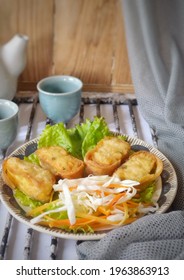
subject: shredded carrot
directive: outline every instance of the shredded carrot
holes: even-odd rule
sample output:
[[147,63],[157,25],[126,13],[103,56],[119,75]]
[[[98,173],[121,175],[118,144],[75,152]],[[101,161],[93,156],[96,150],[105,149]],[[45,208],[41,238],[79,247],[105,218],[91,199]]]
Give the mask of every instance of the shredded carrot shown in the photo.
[[107,216],[110,214],[110,209],[107,209],[107,208],[103,206],[99,206],[97,210],[101,213]]
[[120,223],[118,224],[120,225],[124,224],[124,223],[129,217],[128,211],[128,207],[126,202],[121,203],[123,204],[124,212],[124,217]]
[[110,208],[123,196],[125,196],[125,193],[120,193],[116,195],[115,196],[112,200],[109,205],[109,209]]
[[124,209],[123,205],[118,204],[114,206],[116,207],[115,208],[120,210],[123,211],[124,211]]
[[51,202],[46,203],[31,210],[27,213],[27,216],[33,216],[39,212],[40,213],[42,213],[46,208],[47,210],[47,207],[54,203],[61,202],[61,201],[62,200],[59,199],[55,200]]
[[[46,221],[42,221],[38,223],[41,225],[52,227],[56,227],[67,226],[71,229],[75,229],[78,227],[87,226],[85,225],[90,225],[93,230],[96,231],[108,230],[113,229],[119,227],[123,225],[126,225],[131,223],[135,221],[141,217],[132,217],[127,219],[120,225],[121,224],[103,224],[98,222],[92,221],[94,220],[87,221],[87,219],[84,219],[84,222],[82,223],[77,222],[76,224],[71,226],[68,221],[68,223],[67,224],[66,220],[58,220],[49,221],[51,220]],[[64,221],[66,222],[63,222]]]
[[[48,217],[47,218],[48,221],[51,225],[56,226],[60,226],[64,225],[71,226],[69,219],[63,219],[59,220]],[[85,223],[89,224],[91,221],[92,223],[92,220],[85,218],[76,218],[76,222],[75,225],[78,226],[82,225],[83,224],[87,224]]]
[[110,225],[106,225],[98,223],[93,222],[91,225],[90,223],[90,225],[94,231],[103,231],[113,229],[119,227],[119,225],[117,224]]
[[127,203],[129,205],[127,206],[131,208],[138,207],[139,203],[132,201],[133,200],[128,200]]
[[118,222],[113,222],[109,220],[108,220],[106,216],[102,216],[98,217],[94,215],[90,215],[81,213],[78,213],[78,215],[79,217],[88,218],[95,221],[103,224],[116,225],[117,223]]

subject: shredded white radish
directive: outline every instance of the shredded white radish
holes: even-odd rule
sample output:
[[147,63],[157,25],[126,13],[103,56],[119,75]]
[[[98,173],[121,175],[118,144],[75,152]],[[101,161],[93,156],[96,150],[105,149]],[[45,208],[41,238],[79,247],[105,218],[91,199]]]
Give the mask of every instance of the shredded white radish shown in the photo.
[[62,187],[63,187],[64,202],[67,209],[68,219],[69,217],[70,223],[71,225],[75,224],[76,221],[75,208],[73,203],[71,194],[68,187],[66,183],[64,183]]
[[110,215],[108,216],[107,219],[108,220],[115,222],[120,221],[124,218],[124,214],[122,213],[116,213],[118,214]]
[[[102,176],[89,176],[85,178],[73,179],[62,179],[58,181],[58,183],[53,186],[54,191],[59,191],[59,200],[57,209],[47,211],[32,219],[31,222],[34,223],[41,221],[44,216],[51,213],[58,212],[67,211],[67,215],[71,225],[74,225],[76,222],[77,213],[81,213],[92,214],[97,211],[100,206],[107,207],[108,211],[110,211],[107,217],[108,220],[116,223],[121,224],[128,218],[128,207],[123,205],[121,210],[114,207],[114,203],[116,205],[121,204],[130,200],[134,197],[137,192],[135,186],[139,185],[139,182],[130,180],[125,180],[121,181],[118,177],[114,176],[111,177],[107,175]],[[155,202],[154,206],[146,207],[140,203],[137,209],[139,213],[147,213],[156,211],[158,209],[158,205]],[[116,196],[120,194],[120,199]]]
[[[105,175],[103,176],[89,176],[85,178],[73,179],[62,179],[58,181],[58,184],[55,184],[53,187],[55,191],[60,191],[59,198],[64,202],[67,209],[68,217],[71,224],[74,224],[76,220],[75,216],[75,209],[76,205],[85,207],[88,209],[88,213],[92,213],[92,212],[97,210],[99,206],[108,206],[114,198],[114,194],[116,194],[124,192],[126,194],[121,198],[119,199],[117,203],[121,203],[126,201],[130,199],[135,195],[137,191],[133,186],[139,185],[139,182],[128,180],[121,181],[117,176],[111,176]],[[118,188],[108,188],[112,183],[120,185]],[[110,194],[105,196],[105,192]],[[98,191],[101,191],[100,195],[99,196]],[[70,187],[72,187],[72,191],[70,191]]]

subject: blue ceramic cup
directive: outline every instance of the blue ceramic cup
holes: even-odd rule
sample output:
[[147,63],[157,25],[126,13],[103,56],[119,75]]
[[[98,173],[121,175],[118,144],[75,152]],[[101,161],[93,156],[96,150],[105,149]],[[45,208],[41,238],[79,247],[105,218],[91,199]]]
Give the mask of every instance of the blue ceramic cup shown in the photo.
[[18,124],[18,112],[19,110],[17,104],[9,100],[1,99],[0,100],[0,149],[3,150],[7,149],[13,142],[15,139],[17,134]]
[[50,120],[55,123],[62,122],[66,123],[72,119],[78,112],[80,108],[81,102],[81,98],[82,88],[83,84],[82,81],[75,77],[69,76],[59,75],[57,76],[52,76],[45,78],[38,82],[37,87],[39,95],[39,99],[40,105],[43,111]]

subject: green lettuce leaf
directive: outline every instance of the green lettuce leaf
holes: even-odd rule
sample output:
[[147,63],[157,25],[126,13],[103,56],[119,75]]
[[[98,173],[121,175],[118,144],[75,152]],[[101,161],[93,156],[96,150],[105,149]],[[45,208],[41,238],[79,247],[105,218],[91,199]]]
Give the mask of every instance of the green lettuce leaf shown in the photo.
[[73,142],[68,131],[64,125],[63,123],[59,123],[52,126],[50,125],[46,125],[45,129],[43,130],[41,135],[40,136],[38,144],[38,148],[46,147],[51,146],[61,146],[71,153],[72,153],[73,149]]
[[50,213],[48,216],[54,219],[60,220],[64,219],[68,219],[67,211],[60,211],[62,212]]
[[32,209],[36,207],[41,206],[42,204],[41,202],[30,198],[22,192],[17,188],[16,188],[14,192],[14,196],[18,201],[20,204],[21,205],[29,207]]
[[145,202],[147,203],[152,202],[152,198],[155,191],[156,185],[154,181],[153,183],[149,185],[149,186],[145,188],[146,189],[138,194],[140,194],[140,198],[133,198],[132,200],[136,202]]
[[24,160],[29,162],[34,163],[38,165],[39,165],[39,160],[36,154],[34,153],[32,154],[30,154],[30,155],[26,157],[27,156],[24,156]]
[[104,118],[100,117],[102,118],[95,117],[94,120],[89,127],[85,136],[82,143],[82,153],[83,159],[87,151],[88,151],[95,147],[98,142],[106,136],[111,135],[111,133]]
[[[40,136],[38,143],[38,148],[52,146],[61,146],[67,150],[71,154],[79,159],[83,159],[87,151],[93,148],[100,140],[106,136],[111,134],[111,133],[103,117],[97,118],[99,117],[94,117],[94,120],[92,121],[88,119],[83,123],[75,126],[75,128],[67,129],[63,123],[59,123],[54,125],[47,125]],[[37,159],[28,157],[31,161]]]

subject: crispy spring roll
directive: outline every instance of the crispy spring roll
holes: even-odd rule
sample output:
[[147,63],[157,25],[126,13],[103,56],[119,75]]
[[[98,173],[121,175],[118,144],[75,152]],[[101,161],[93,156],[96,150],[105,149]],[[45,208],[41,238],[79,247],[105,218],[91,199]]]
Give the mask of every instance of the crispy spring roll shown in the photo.
[[141,185],[144,186],[158,178],[161,173],[163,169],[163,164],[161,160],[155,155],[149,152],[145,151],[138,151],[140,152],[136,152],[130,156],[128,160],[124,163],[115,171],[114,175],[116,175],[122,180],[128,179],[133,180],[140,182],[139,188]]
[[43,168],[47,169],[51,172],[56,176],[60,178],[66,178],[70,179],[83,177],[84,169],[84,163],[83,161],[76,158],[69,154],[63,147],[57,146],[52,146],[48,147],[44,147],[39,149],[35,152],[39,159],[40,163],[40,164]]
[[106,137],[100,141],[98,143],[93,149],[87,152],[84,158],[84,161],[86,165],[86,173],[88,174],[99,175],[112,175],[113,173],[129,155],[130,148],[130,144],[127,142],[119,138],[112,136],[108,136],[110,137]]
[[11,157],[4,160],[2,167],[2,177],[4,181],[9,187],[13,189],[17,188],[30,198],[43,202],[48,202],[52,191],[52,187],[55,182],[55,178],[53,174],[49,171],[44,169],[37,165],[15,157]]

